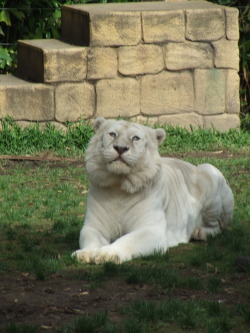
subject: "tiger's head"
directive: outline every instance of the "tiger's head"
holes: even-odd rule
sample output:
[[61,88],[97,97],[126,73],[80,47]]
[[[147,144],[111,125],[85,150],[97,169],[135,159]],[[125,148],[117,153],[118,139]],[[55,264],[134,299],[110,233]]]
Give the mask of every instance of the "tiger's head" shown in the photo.
[[107,120],[103,118],[97,118],[93,123],[95,134],[91,140],[87,149],[85,158],[86,164],[86,169],[91,182],[99,186],[107,187],[109,186],[120,185],[122,190],[133,193],[139,190],[151,181],[159,171],[160,165],[160,156],[158,150],[158,146],[164,141],[166,133],[162,128],[154,129],[135,123],[122,120]]

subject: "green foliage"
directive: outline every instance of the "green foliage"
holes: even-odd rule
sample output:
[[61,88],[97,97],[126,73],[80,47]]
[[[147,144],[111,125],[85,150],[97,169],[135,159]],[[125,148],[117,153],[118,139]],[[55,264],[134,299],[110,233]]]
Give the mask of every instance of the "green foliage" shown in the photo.
[[6,66],[10,67],[12,63],[13,60],[8,51],[8,50],[2,47],[0,47],[0,68],[5,68]]
[[0,154],[24,154],[22,153],[30,154],[45,151],[57,151],[60,155],[60,152],[64,154],[68,151],[68,155],[82,154],[86,147],[93,133],[92,127],[90,127],[88,122],[83,121],[76,124],[67,124],[67,130],[65,133],[57,129],[49,123],[47,125],[44,130],[41,129],[38,123],[30,127],[23,129],[12,121],[11,118],[2,119],[2,129],[0,132]]
[[[55,152],[59,155],[75,156],[83,154],[89,141],[93,134],[93,129],[88,121],[81,121],[75,124],[66,124],[67,130],[65,131],[59,130],[49,123],[43,128],[37,123],[23,129],[19,126],[10,118],[2,119],[2,130],[0,130],[0,154],[4,155],[15,154],[32,154],[44,152]],[[250,132],[243,130],[230,130],[226,133],[222,133],[215,130],[201,130],[201,129],[189,131],[178,127],[168,126],[164,128],[167,134],[165,141],[159,149],[162,154],[183,152],[188,151],[213,150],[221,150],[226,149],[232,151],[239,149],[244,150],[249,150],[250,144]]]
[[50,0],[24,0],[21,4],[19,0],[0,0],[0,5],[1,9],[0,14],[0,22],[2,23],[1,34],[6,38],[2,41],[5,43],[12,43],[21,38],[46,38],[57,37],[59,36],[58,31],[60,20],[60,5],[66,1]]
[[210,151],[211,150],[219,150],[227,148],[233,150],[242,147],[246,147],[250,146],[250,139],[249,132],[243,130],[239,131],[234,129],[235,130],[230,130],[226,133],[222,133],[214,129],[210,130],[198,129],[197,130],[193,129],[189,131],[180,127],[166,126],[166,138],[160,149],[161,154],[173,152],[173,153],[182,152],[193,150],[197,151],[204,150]]

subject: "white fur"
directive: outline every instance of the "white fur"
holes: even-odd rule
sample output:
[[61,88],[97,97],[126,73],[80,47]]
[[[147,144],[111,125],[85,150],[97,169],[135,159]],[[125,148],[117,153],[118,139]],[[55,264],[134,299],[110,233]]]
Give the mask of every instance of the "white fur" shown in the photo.
[[[87,210],[84,224],[80,234],[80,250],[73,253],[80,261],[88,263],[92,262],[98,264],[109,261],[120,263],[142,255],[146,255],[158,249],[165,251],[170,247],[189,242],[190,239],[206,240],[208,235],[215,235],[231,221],[234,203],[232,192],[221,172],[210,164],[204,164],[195,166],[181,160],[160,157],[157,146],[165,139],[165,132],[161,129],[153,129],[134,123],[97,118],[94,124],[95,134],[90,143],[86,153],[86,168],[91,184],[88,196]],[[126,148],[119,158],[116,146]]]

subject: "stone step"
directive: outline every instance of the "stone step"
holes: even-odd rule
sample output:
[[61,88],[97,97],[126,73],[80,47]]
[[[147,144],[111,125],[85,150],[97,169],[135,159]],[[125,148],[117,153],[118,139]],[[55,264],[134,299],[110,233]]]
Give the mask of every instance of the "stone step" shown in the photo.
[[[108,118],[129,117],[141,121],[179,125],[189,128],[189,125],[208,128],[212,126],[220,130],[239,127],[239,109],[238,42],[239,34],[237,9],[217,5],[201,1],[179,1],[175,2],[97,4],[66,6],[62,7],[62,29],[63,41],[53,40],[38,40],[18,41],[18,74],[20,78],[4,75],[0,76],[0,119],[10,115],[16,122],[38,121],[42,123],[48,121],[62,123],[70,121],[75,122],[81,119],[92,119],[100,115]],[[70,45],[66,43],[75,44],[79,46]]]
[[[224,14],[222,11],[223,6],[219,6],[205,1],[173,1],[169,2],[154,2],[122,3],[69,5],[65,5],[61,7],[62,15],[61,35],[64,41],[77,45],[90,46],[111,46],[136,45],[142,42],[150,43],[157,42],[171,41],[171,32],[179,27],[180,31],[180,42],[185,39],[185,12],[197,12],[197,19],[206,23],[208,20],[203,17],[210,17],[211,24],[213,25],[213,31],[207,31],[207,35],[214,33],[218,35],[217,39],[221,38],[221,33],[225,27],[217,27],[218,15],[220,22]],[[190,31],[187,39],[194,40],[193,31]],[[199,36],[199,41],[210,37],[210,36]],[[191,25],[190,30],[194,29]]]
[[17,75],[22,78],[36,82],[49,83],[53,83],[67,81],[69,82],[74,81],[80,81],[85,79],[86,75],[86,68],[87,64],[86,62],[87,48],[71,45],[61,41],[53,39],[46,39],[44,40],[22,40],[18,41],[18,66]]
[[11,75],[0,75],[0,120],[8,116],[17,121],[22,120],[31,121],[35,119],[37,121],[53,121],[55,116],[54,105],[55,105],[54,98],[54,87],[52,86],[39,83],[31,83]]

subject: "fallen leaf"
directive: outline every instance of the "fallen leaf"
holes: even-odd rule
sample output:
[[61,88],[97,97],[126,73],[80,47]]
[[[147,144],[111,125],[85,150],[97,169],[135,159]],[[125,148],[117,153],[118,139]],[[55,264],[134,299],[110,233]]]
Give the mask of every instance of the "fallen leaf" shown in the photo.
[[88,190],[85,190],[81,192],[81,194],[85,194],[88,193]]
[[230,295],[231,294],[235,294],[235,289],[233,288],[225,288],[224,291],[225,289],[226,293]]

